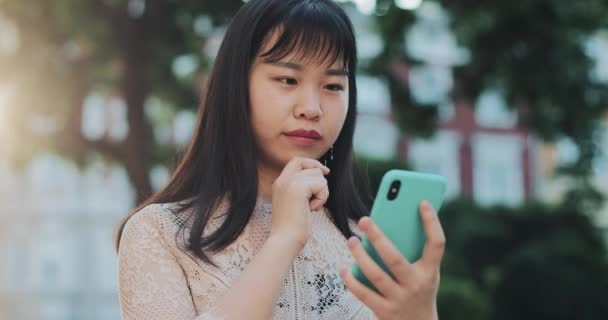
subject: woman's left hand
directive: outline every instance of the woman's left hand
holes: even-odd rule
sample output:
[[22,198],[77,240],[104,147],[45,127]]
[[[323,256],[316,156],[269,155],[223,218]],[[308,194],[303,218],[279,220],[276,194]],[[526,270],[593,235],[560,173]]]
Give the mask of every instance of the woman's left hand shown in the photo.
[[389,239],[384,234],[370,218],[366,217],[360,219],[359,226],[365,233],[376,250],[391,271],[395,278],[386,273],[367,253],[363,248],[358,238],[352,236],[348,241],[348,245],[357,263],[365,275],[379,291],[379,293],[369,288],[357,280],[346,267],[341,270],[341,275],[346,286],[354,295],[371,309],[380,320],[434,320],[438,318],[436,303],[436,299],[440,278],[440,266],[445,246],[445,235],[435,211],[427,201],[423,201],[420,206],[420,210],[426,235],[426,242],[421,259],[413,263],[408,262]]

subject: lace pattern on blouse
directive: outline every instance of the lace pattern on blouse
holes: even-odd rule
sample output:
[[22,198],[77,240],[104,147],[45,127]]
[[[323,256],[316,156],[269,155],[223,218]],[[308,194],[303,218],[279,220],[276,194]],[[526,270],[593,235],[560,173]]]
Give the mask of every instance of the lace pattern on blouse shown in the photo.
[[[176,240],[177,231],[185,222],[181,214],[174,213],[174,204],[151,204],[134,215],[125,225],[118,254],[119,268],[119,292],[122,320],[213,320],[224,319],[215,307],[217,299],[225,293],[250,262],[269,236],[271,223],[271,204],[258,203],[247,226],[237,240],[220,252],[213,254],[212,258],[219,268],[203,262],[185,250]],[[311,212],[311,238],[295,259],[284,281],[283,288],[273,310],[273,319],[374,319],[373,313],[350,293],[342,282],[339,271],[342,266],[352,266],[353,259],[346,245],[346,240],[327,215],[326,210]],[[214,213],[204,234],[209,234],[221,226],[227,206],[221,204]],[[356,234],[361,235],[355,223],[351,221],[351,228]]]

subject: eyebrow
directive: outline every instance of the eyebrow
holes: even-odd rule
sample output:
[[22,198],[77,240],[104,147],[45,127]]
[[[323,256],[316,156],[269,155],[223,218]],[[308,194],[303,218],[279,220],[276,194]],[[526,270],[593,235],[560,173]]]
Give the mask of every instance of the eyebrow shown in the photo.
[[[298,71],[302,71],[303,69],[302,65],[296,63],[280,61],[270,61],[264,60],[263,63],[286,68],[292,69]],[[346,70],[340,69],[329,69],[326,71],[326,75],[331,76],[347,76],[348,74]]]

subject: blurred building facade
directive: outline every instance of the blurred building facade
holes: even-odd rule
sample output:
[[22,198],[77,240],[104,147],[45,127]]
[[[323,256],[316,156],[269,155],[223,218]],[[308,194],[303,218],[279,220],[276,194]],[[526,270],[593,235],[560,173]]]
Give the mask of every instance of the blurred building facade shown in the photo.
[[119,319],[117,293],[117,282],[116,255],[112,245],[112,234],[116,221],[133,206],[133,193],[124,170],[99,163],[94,164],[84,171],[80,171],[70,163],[54,155],[41,155],[35,159],[22,171],[9,169],[4,163],[0,163],[0,255],[0,319],[20,320]]
[[[447,199],[467,195],[483,206],[502,205],[516,207],[531,199],[539,200],[548,204],[558,204],[572,184],[568,178],[557,174],[557,168],[573,163],[579,157],[576,145],[565,137],[556,143],[548,144],[533,137],[527,129],[520,125],[520,116],[510,109],[501,91],[496,88],[487,88],[476,101],[451,101],[450,94],[453,84],[452,67],[467,63],[469,58],[467,50],[458,46],[454,36],[449,28],[449,18],[444,10],[435,2],[424,2],[416,12],[416,21],[406,34],[404,51],[411,57],[423,63],[416,66],[394,65],[393,70],[403,82],[408,84],[413,99],[422,105],[439,104],[439,122],[437,132],[428,139],[409,137],[400,133],[393,120],[387,85],[380,79],[363,76],[358,80],[359,98],[359,118],[355,135],[355,150],[366,157],[380,159],[397,159],[408,162],[416,170],[444,175],[448,180]],[[600,122],[597,138],[598,154],[595,160],[593,182],[598,190],[608,197],[608,113]],[[603,49],[608,48],[608,33],[600,32],[589,41],[589,53],[596,61],[596,68],[592,75],[600,81],[608,81],[608,56]],[[598,226],[606,231],[606,238],[608,243],[608,203],[595,217]],[[376,44],[373,38],[360,36],[357,43],[365,51]],[[358,24],[365,26],[369,17],[352,12]]]
[[[37,157],[24,170],[15,170],[0,161],[0,309],[0,320],[119,319],[117,290],[116,257],[113,246],[112,232],[118,220],[134,206],[134,193],[124,170],[98,161],[83,171],[54,155],[44,154]],[[548,146],[532,138],[529,133],[518,125],[518,116],[510,111],[499,92],[488,90],[475,102],[452,102],[447,99],[452,86],[451,67],[467,62],[467,51],[458,47],[447,27],[447,21],[440,9],[430,4],[418,9],[418,21],[405,40],[408,53],[423,60],[424,64],[408,71],[403,75],[411,81],[413,97],[419,101],[440,103],[440,125],[435,135],[427,139],[413,138],[402,135],[393,120],[387,85],[383,80],[361,74],[359,78],[359,120],[355,137],[355,149],[359,154],[378,159],[399,159],[409,162],[416,170],[444,175],[448,181],[448,199],[467,194],[483,205],[502,204],[512,206],[520,205],[528,198],[538,198],[554,204],[559,200],[568,184],[554,175],[554,169],[576,153],[568,143]],[[91,96],[85,103],[83,130],[88,139],[114,138],[123,139],[128,129],[125,125],[125,104],[113,98],[109,106],[100,108],[102,97]],[[351,9],[350,14],[358,31],[359,50],[363,60],[376,55],[381,41],[372,30],[370,18]],[[173,129],[154,124],[156,140],[186,143],[193,127],[194,115],[186,112],[176,117]],[[608,195],[608,115],[604,120],[604,132],[599,143],[603,150],[597,160],[595,184]],[[155,188],[161,187],[168,177],[166,169],[157,166],[150,174]],[[153,120],[163,107],[151,100],[148,115]],[[608,205],[596,221],[608,231]],[[110,119],[111,124],[99,124],[99,118]]]
[[[468,63],[470,54],[466,49],[459,46],[449,26],[449,16],[436,2],[424,2],[416,12],[416,20],[404,37],[405,52],[420,63],[416,65],[394,64],[391,71],[408,86],[412,100],[422,105],[439,105],[439,122],[437,131],[432,138],[424,139],[410,137],[400,134],[392,120],[391,104],[386,86],[380,80],[366,78],[358,83],[360,92],[359,103],[360,116],[356,136],[356,149],[361,153],[373,158],[391,158],[409,162],[415,170],[440,174],[446,177],[448,182],[447,198],[452,198],[462,195],[470,196],[483,205],[502,204],[516,206],[532,195],[536,181],[535,170],[537,144],[519,124],[518,115],[510,110],[499,90],[490,88],[483,93],[476,102],[452,101],[450,94],[453,88],[453,68]],[[375,45],[365,37],[359,37],[358,42],[361,48]],[[360,20],[365,20],[367,16],[361,15]]]

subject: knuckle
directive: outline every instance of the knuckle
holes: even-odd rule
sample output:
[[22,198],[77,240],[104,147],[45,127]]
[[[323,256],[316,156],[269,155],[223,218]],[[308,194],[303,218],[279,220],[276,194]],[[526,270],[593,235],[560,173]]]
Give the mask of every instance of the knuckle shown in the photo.
[[380,242],[382,239],[381,234],[378,232],[377,231],[374,226],[370,226],[368,231],[367,234],[368,237],[371,241],[376,242]]
[[443,237],[433,240],[432,245],[435,249],[443,250],[444,249],[446,245],[446,241],[444,237]]
[[430,283],[434,285],[439,283],[440,279],[440,272],[438,271],[434,272],[431,272],[428,276],[428,283]]
[[401,298],[399,299],[402,301],[406,301],[410,299],[409,292],[410,291],[406,288],[399,288],[397,292],[397,296]]
[[426,218],[428,222],[433,223],[437,223],[439,219],[438,218],[437,214],[433,214],[435,213],[431,214],[427,214]]
[[385,282],[386,278],[384,274],[381,272],[375,272],[370,276],[370,280],[374,283],[381,283]]
[[273,190],[279,189],[282,184],[283,181],[280,177],[274,181],[271,186]]
[[370,297],[368,293],[364,292],[360,292],[358,293],[357,294],[359,299],[363,302],[367,304],[369,303]]
[[418,293],[422,291],[423,287],[420,283],[413,283],[410,287],[410,291],[414,293]]
[[405,266],[403,258],[399,257],[392,257],[387,260],[387,264],[392,267],[395,268],[401,268]]
[[398,314],[399,310],[399,306],[397,304],[393,303],[387,305],[386,310],[388,314],[393,315]]
[[290,180],[284,183],[284,188],[288,189],[289,190],[297,190],[299,187],[299,183],[297,183],[297,179],[290,179]]

